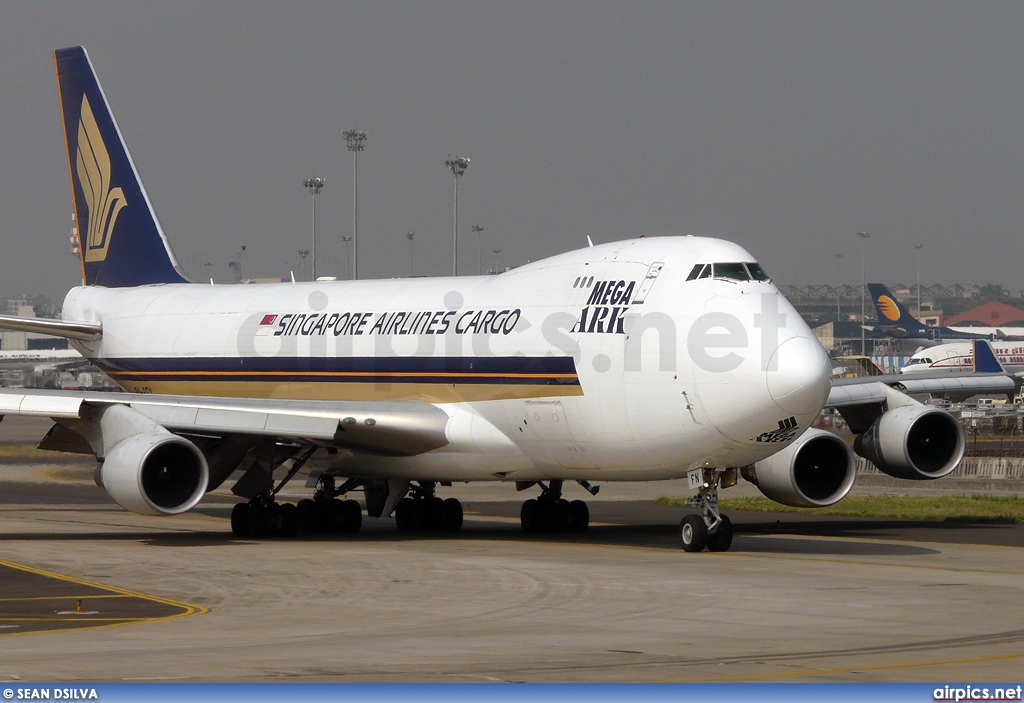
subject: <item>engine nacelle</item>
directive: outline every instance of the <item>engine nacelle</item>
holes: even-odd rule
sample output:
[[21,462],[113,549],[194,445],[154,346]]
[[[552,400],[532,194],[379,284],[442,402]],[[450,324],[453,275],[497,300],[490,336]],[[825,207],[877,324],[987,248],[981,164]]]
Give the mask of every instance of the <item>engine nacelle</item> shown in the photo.
[[165,432],[134,435],[123,440],[109,452],[97,473],[98,482],[119,505],[132,512],[149,515],[175,515],[188,511],[196,505],[206,491],[209,475],[207,462],[201,451],[187,439]]
[[742,471],[744,478],[754,483],[765,496],[781,504],[796,507],[822,507],[834,504],[846,496],[854,484],[856,474],[855,459],[849,446],[836,435],[822,430],[809,429],[788,447]]
[[897,407],[882,414],[869,429],[856,438],[854,448],[857,454],[869,460],[885,473],[896,478],[919,480],[939,479],[953,471],[964,455],[965,441],[963,429],[953,416],[943,410],[920,405]]

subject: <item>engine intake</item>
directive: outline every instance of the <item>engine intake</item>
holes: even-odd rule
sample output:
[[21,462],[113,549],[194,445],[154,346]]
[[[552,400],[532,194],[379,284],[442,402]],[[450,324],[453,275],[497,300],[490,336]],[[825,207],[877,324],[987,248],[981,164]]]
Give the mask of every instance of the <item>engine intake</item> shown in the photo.
[[757,486],[765,496],[781,504],[796,507],[823,507],[834,504],[846,496],[854,484],[856,473],[854,456],[848,445],[836,435],[822,430],[809,429],[786,448],[770,457],[742,470],[742,475]]
[[175,515],[188,511],[197,504],[205,492],[209,477],[208,467],[204,455],[193,443],[179,436],[164,432],[133,435],[117,444],[99,468],[97,476],[99,483],[118,504],[129,511],[149,515]]
[[963,429],[953,416],[943,410],[918,405],[899,407],[885,412],[863,433],[856,438],[854,448],[857,454],[869,460],[885,473],[896,478],[919,480],[938,479],[951,473],[962,459],[966,446]]

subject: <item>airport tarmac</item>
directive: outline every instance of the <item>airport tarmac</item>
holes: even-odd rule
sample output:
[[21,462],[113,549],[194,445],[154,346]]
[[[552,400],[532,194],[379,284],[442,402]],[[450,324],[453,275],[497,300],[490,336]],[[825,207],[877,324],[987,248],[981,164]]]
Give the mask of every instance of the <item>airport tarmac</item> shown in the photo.
[[456,535],[411,535],[396,531],[393,521],[366,519],[360,535],[258,541],[234,539],[227,524],[232,498],[210,495],[195,512],[178,518],[144,518],[118,509],[88,479],[88,464],[72,460],[45,465],[0,461],[0,664],[1,681],[1019,681],[1024,650],[1024,527],[895,522],[732,512],[738,531],[731,552],[688,554],[679,549],[675,529],[684,509],[655,505],[644,492],[672,493],[671,484],[607,487],[591,504],[593,527],[583,535],[525,537],[514,516],[523,497],[506,486],[456,486],[445,491],[469,504],[465,528]]

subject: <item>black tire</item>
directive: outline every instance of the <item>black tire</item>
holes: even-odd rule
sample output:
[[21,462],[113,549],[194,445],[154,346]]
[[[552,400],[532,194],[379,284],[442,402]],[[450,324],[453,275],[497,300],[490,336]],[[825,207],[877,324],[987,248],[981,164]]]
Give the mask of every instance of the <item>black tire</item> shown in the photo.
[[444,515],[443,530],[447,532],[456,532],[460,530],[463,524],[464,516],[462,504],[458,499],[450,498],[443,501],[443,509]]
[[317,531],[316,508],[314,501],[310,499],[302,499],[297,505],[297,510],[298,526],[300,531],[312,533]]
[[334,522],[333,509],[333,500],[319,500],[314,502],[312,513],[313,531],[324,534],[332,532]]
[[411,531],[414,527],[414,518],[415,502],[410,498],[403,498],[397,505],[394,513],[395,517],[396,527],[401,531]]
[[238,503],[232,509],[230,522],[233,535],[237,537],[243,538],[251,536],[249,520],[250,505],[247,503]]
[[345,506],[345,501],[336,498],[329,501],[329,532],[334,533],[338,533],[347,531],[347,525],[348,511]]
[[537,499],[529,499],[523,503],[520,516],[522,529],[527,533],[536,533],[541,531],[544,521],[542,512],[542,507]]
[[426,519],[426,524],[425,526],[427,531],[441,531],[445,529],[447,516],[445,507],[444,500],[438,497],[434,497],[427,500]]
[[362,519],[362,510],[360,504],[354,500],[346,500],[342,503],[343,523],[343,531],[350,533],[358,533],[361,527]]
[[414,532],[427,532],[431,527],[431,518],[430,501],[423,499],[412,499],[413,506],[412,513],[413,519],[412,524]]
[[267,538],[273,534],[273,525],[270,512],[266,506],[257,504],[250,504],[249,507],[247,524],[250,536],[258,538]]
[[725,552],[731,547],[733,539],[734,530],[730,520],[726,515],[721,515],[721,521],[717,529],[714,533],[709,533],[707,539],[707,546],[710,551],[717,552]]
[[279,533],[280,537],[290,538],[294,537],[298,534],[300,527],[299,511],[296,505],[289,503],[281,503],[278,511]]
[[569,531],[581,533],[586,531],[589,525],[589,509],[586,503],[580,500],[574,500],[569,505]]
[[699,552],[703,550],[706,545],[708,536],[707,527],[702,517],[698,515],[691,514],[684,517],[680,524],[680,542],[683,549],[688,552]]

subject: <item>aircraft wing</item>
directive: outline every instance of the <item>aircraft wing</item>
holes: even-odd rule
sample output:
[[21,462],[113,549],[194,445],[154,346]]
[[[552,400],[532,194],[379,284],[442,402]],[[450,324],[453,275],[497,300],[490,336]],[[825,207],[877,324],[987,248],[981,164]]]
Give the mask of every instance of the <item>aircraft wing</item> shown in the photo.
[[1020,386],[1022,380],[1008,373],[970,373],[954,374],[941,372],[934,375],[910,378],[903,374],[892,374],[883,376],[835,379],[825,406],[837,409],[843,416],[853,432],[858,434],[866,430],[886,409],[903,403],[901,399],[911,395],[927,394],[964,398],[976,395],[999,394],[1013,395]]
[[117,393],[0,389],[0,415],[48,417],[57,420],[89,422],[101,409],[115,405],[126,406],[174,433],[192,435],[272,437],[289,440],[300,440],[390,456],[411,456],[444,446],[448,443],[446,432],[449,415],[432,404],[416,400],[374,401],[313,401],[203,397]]

